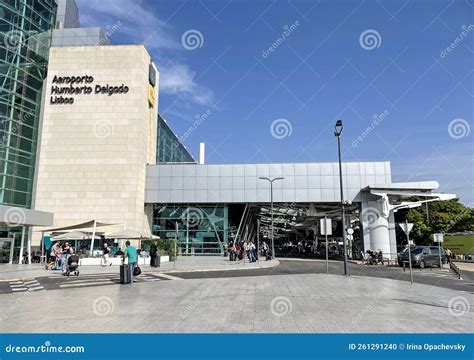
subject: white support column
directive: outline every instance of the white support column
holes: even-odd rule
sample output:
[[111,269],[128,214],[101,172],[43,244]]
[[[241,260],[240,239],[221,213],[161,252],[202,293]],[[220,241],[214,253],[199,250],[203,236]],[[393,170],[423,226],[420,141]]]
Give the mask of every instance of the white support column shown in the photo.
[[201,142],[199,145],[199,164],[205,164],[205,143]]
[[21,239],[20,245],[19,260],[18,264],[22,264],[23,254],[24,245],[25,235],[25,226],[22,226]]
[[[41,262],[42,261],[43,261],[45,255],[45,251],[44,236],[44,231],[42,231],[41,234],[41,259],[40,264]],[[77,247],[75,250],[77,251]],[[46,264],[46,261],[45,262]]]
[[32,259],[31,252],[31,237],[32,239],[31,235],[32,235],[30,231],[28,234],[28,247],[27,245],[28,253],[28,264],[31,264],[31,257]]
[[93,257],[93,250],[95,237],[96,231],[96,226],[97,222],[94,218],[93,229],[91,242],[90,253],[90,257]]
[[384,257],[392,259],[395,257],[393,249],[396,249],[396,242],[395,237],[390,235],[391,227],[393,232],[393,226],[390,226],[390,216],[386,216],[383,211],[382,201],[368,201],[366,202],[362,202],[362,209],[360,215],[360,219],[362,226],[364,241],[364,251],[370,249],[375,251],[382,250]]
[[14,233],[12,239],[11,237],[10,249],[10,253],[9,264],[11,265],[13,263],[14,249],[15,242],[16,238],[15,240],[15,236]]

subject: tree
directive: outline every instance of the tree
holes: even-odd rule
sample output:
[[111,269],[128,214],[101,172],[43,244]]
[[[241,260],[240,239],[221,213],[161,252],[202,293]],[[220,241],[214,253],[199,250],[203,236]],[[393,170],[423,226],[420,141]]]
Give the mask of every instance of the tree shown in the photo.
[[[474,209],[466,206],[459,202],[459,198],[447,201],[437,201],[421,205],[420,207],[407,210],[400,210],[395,215],[396,222],[400,223],[406,220],[411,223],[415,223],[409,237],[414,240],[416,245],[427,245],[432,243],[432,234],[437,233],[448,233],[474,231]],[[403,241],[400,243],[406,243],[406,236],[397,231],[397,238]]]

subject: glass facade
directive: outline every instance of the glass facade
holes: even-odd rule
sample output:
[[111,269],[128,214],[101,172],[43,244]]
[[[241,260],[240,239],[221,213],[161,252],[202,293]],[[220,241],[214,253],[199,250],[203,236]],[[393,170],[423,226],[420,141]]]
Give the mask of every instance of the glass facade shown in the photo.
[[157,142],[156,163],[195,163],[195,161],[191,155],[188,151],[173,132],[169,126],[163,118],[158,114],[157,138]]
[[177,251],[183,255],[219,255],[224,253],[224,246],[228,241],[229,226],[227,205],[219,204],[217,205],[195,205],[191,206],[176,205],[156,206],[154,210],[153,223],[153,233],[163,239],[173,239],[177,236],[180,249]]
[[0,5],[0,50],[0,82],[1,86],[0,101],[0,203],[29,208],[31,204],[32,191],[36,157],[37,141],[43,83],[47,70],[47,58],[51,35],[55,20],[56,12],[56,2],[52,0],[1,0]]

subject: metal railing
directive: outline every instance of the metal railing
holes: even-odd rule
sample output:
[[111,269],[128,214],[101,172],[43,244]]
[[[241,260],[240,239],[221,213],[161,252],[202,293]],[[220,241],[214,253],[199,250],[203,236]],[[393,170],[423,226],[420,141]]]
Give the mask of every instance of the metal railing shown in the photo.
[[459,279],[461,279],[461,273],[459,267],[452,262],[450,260],[449,264],[450,266],[450,270],[454,272]]

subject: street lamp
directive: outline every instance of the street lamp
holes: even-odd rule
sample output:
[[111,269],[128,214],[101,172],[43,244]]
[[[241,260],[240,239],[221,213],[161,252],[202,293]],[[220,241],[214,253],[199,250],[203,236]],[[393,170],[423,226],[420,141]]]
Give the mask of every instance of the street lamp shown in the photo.
[[335,127],[334,135],[337,137],[338,145],[339,172],[340,182],[340,193],[341,203],[342,225],[342,236],[343,240],[344,260],[344,275],[347,275],[347,253],[346,238],[345,213],[345,208],[343,192],[343,179],[342,174],[341,151],[340,138],[343,128],[342,120],[337,120]]
[[274,229],[273,210],[273,182],[277,180],[282,180],[285,178],[283,177],[278,177],[271,179],[272,178],[263,177],[259,177],[259,179],[266,180],[270,182],[270,188],[271,208],[271,237],[272,257],[274,260],[275,256],[274,236]]

